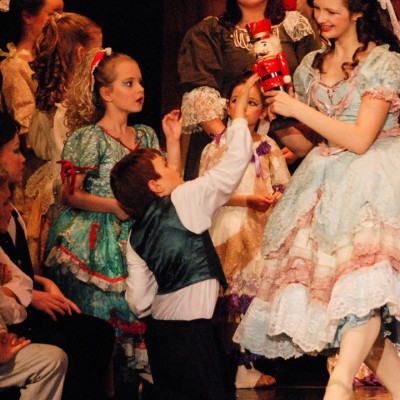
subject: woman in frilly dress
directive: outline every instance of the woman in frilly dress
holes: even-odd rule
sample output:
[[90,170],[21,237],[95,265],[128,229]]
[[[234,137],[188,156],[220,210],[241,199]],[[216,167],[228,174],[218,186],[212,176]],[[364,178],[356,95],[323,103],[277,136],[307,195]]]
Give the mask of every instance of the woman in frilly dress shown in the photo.
[[[263,249],[265,264],[260,288],[233,338],[252,352],[271,358],[279,357],[288,358],[340,348],[340,356],[328,382],[324,400],[351,399],[353,379],[363,361],[373,370],[396,400],[400,400],[400,361],[395,347],[397,331],[396,326],[400,318],[400,181],[398,177],[400,144],[398,119],[400,106],[400,80],[398,72],[400,65],[400,28],[394,15],[390,2],[373,0],[316,0],[312,3],[315,18],[327,45],[320,51],[312,52],[304,58],[295,75],[296,98],[282,92],[273,91],[266,93],[271,112],[295,118],[325,138],[325,143],[310,152],[292,178],[291,182],[272,214],[266,227]],[[303,136],[293,129],[283,140],[300,145]]]

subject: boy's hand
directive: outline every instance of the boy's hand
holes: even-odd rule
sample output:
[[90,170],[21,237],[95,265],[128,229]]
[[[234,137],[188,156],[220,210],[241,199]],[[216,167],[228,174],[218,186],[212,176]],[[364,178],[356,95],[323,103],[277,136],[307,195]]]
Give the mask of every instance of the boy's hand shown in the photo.
[[165,115],[162,121],[162,125],[167,141],[178,141],[180,138],[182,130],[183,116],[180,112],[180,110],[174,110],[169,113]]
[[26,340],[24,337],[18,338],[15,334],[6,332],[0,332],[0,365],[11,360],[20,350],[30,344],[30,340]]
[[249,91],[260,78],[258,74],[253,74],[241,87],[241,89],[239,93],[239,95],[236,100],[234,112],[232,114],[232,119],[239,118],[245,118],[245,111],[247,107],[248,103],[248,101]]

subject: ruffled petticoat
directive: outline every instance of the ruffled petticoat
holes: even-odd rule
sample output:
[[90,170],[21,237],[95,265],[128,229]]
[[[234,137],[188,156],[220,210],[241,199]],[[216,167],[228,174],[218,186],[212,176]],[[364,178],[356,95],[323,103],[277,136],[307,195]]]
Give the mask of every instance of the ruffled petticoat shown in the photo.
[[46,252],[46,266],[43,271],[45,275],[56,283],[65,296],[73,300],[84,313],[98,317],[108,321],[115,328],[117,341],[124,350],[128,367],[139,370],[149,370],[147,351],[144,342],[146,326],[145,322],[138,320],[128,307],[125,298],[127,268],[125,258],[125,247],[131,222],[119,222],[113,213],[106,213],[83,211],[70,208],[66,208],[59,216],[53,224],[49,233]]
[[400,137],[386,137],[376,141],[364,155],[357,155],[349,151],[342,151],[326,156],[321,155],[317,148],[310,153],[296,172],[284,195],[275,208],[266,227],[263,246],[265,262],[260,289],[235,334],[234,340],[250,351],[271,358],[281,357],[286,358],[316,353],[339,345],[343,331],[349,327],[366,322],[374,309],[383,309],[386,324],[400,319],[400,141]]

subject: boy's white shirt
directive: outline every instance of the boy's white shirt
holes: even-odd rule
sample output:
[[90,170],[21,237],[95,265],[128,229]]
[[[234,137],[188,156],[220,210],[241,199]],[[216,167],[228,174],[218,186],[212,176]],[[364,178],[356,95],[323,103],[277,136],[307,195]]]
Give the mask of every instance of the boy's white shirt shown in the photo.
[[[0,287],[0,331],[2,326],[21,322],[27,317],[26,308],[30,303],[32,295],[33,284],[32,280],[15,265],[6,254],[0,246],[0,263],[6,264],[12,275],[12,279],[6,284]],[[1,288],[5,287],[12,291],[18,299],[18,301],[4,294]]]
[[[253,153],[251,136],[245,118],[236,118],[227,131],[227,150],[218,164],[199,178],[179,185],[171,194],[171,200],[183,225],[190,231],[199,234],[210,228],[213,214],[215,210],[226,203],[239,184]],[[215,278],[196,283],[169,294],[157,295],[158,286],[153,274],[147,266],[145,261],[135,252],[128,241],[127,252],[128,271],[126,297],[128,305],[137,317],[143,317],[151,314],[153,318],[163,320],[190,320],[203,318],[210,319],[213,314],[219,290],[219,283]]]

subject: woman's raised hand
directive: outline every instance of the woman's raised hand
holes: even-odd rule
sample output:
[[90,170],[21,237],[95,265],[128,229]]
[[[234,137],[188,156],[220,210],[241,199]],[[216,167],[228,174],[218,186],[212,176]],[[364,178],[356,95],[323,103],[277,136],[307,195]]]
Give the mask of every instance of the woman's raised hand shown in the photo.
[[266,98],[266,102],[269,107],[269,112],[283,116],[288,117],[295,117],[295,113],[296,107],[299,101],[294,96],[293,90],[289,94],[283,91],[277,90],[272,90],[265,93]]

